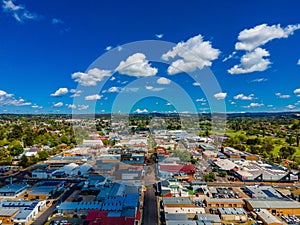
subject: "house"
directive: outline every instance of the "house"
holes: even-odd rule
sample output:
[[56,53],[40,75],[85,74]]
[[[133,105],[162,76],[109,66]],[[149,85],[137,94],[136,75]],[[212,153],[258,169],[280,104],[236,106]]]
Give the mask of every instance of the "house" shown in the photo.
[[0,198],[15,198],[21,195],[26,192],[28,185],[26,184],[9,184],[1,188],[0,189]]
[[258,217],[258,219],[262,221],[264,225],[282,225],[283,223],[277,218],[268,211],[266,209],[262,209],[256,212],[256,213]]
[[282,214],[287,215],[289,214],[300,215],[300,203],[286,198],[279,199],[277,198],[255,198],[251,199],[245,199],[247,209],[252,211],[264,209],[268,210],[270,213],[274,214]]
[[28,190],[28,194],[27,199],[30,200],[35,200],[39,199],[40,200],[44,200],[48,199],[54,195],[57,192],[64,188],[64,181],[42,181],[33,185],[33,187]]
[[217,210],[219,215],[222,220],[229,221],[247,221],[247,215],[246,211],[242,208],[218,208]]
[[244,201],[240,199],[224,198],[209,198],[204,200],[205,203],[208,208],[243,208],[245,206],[245,202]]
[[[14,223],[26,223],[30,221],[31,219],[35,219],[39,212],[46,208],[46,201],[32,201],[20,200],[16,201],[8,200],[3,200],[1,201],[0,202],[0,214],[5,211],[8,213],[5,215],[1,215],[8,217],[5,219],[8,219]],[[7,209],[11,209],[11,211],[6,211]]]
[[32,178],[45,179],[47,179],[52,178],[52,174],[53,174],[55,170],[51,169],[37,169],[33,171],[32,172]]
[[7,224],[13,224],[13,218],[18,214],[20,210],[15,208],[9,209],[11,208],[0,208],[0,221],[2,221],[2,223]]

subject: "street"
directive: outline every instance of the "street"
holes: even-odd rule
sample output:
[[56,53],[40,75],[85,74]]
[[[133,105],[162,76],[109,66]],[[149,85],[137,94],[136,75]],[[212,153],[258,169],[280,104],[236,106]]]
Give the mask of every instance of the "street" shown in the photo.
[[147,190],[144,197],[144,202],[143,217],[142,224],[145,225],[158,225],[158,214],[157,216],[158,211],[157,202],[157,198],[155,195],[155,190],[152,184],[147,186]]

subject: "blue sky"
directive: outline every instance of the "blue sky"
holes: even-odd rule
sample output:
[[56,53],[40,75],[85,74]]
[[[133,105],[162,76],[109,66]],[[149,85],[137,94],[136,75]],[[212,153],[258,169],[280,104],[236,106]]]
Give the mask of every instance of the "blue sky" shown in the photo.
[[[285,111],[300,110],[300,16],[298,11],[300,4],[297,0],[283,1],[237,1],[161,1],[116,1],[78,0],[73,1],[61,0],[1,0],[0,23],[0,113],[80,113],[139,112],[204,112],[217,111],[240,112]],[[145,40],[156,40],[151,45]],[[135,41],[145,41],[135,45]],[[113,60],[108,63],[106,59]]]

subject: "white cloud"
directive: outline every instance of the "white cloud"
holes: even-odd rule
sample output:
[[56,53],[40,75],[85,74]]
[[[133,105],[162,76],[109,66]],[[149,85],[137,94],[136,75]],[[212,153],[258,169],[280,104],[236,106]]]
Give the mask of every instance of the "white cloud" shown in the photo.
[[22,98],[18,98],[20,99],[12,99],[7,101],[6,105],[22,106],[28,106],[32,104],[31,102],[27,102]]
[[167,101],[166,106],[171,106],[172,105],[169,101],[168,103]]
[[55,97],[59,97],[67,94],[69,91],[67,88],[60,88],[56,91],[54,92],[56,93],[50,94],[50,96]]
[[75,104],[66,104],[66,107],[72,109],[76,109],[77,108]]
[[18,22],[22,23],[26,20],[34,20],[38,18],[39,17],[35,14],[28,11],[25,7],[20,5],[16,5],[12,0],[3,0],[2,3],[3,3],[2,5],[3,11],[8,13],[12,15]]
[[58,103],[54,103],[53,106],[56,107],[62,107],[63,105],[63,103],[61,102],[56,102]]
[[102,81],[104,78],[111,75],[111,71],[109,70],[101,70],[97,68],[92,68],[94,69],[90,69],[87,73],[79,72],[77,72],[72,74],[72,79],[74,79],[74,81],[79,83],[80,85],[85,86],[96,86],[98,81],[99,82]]
[[280,93],[275,93],[275,95],[279,98],[286,99],[291,97],[291,96],[286,94],[284,95]]
[[42,109],[43,107],[44,106],[40,106],[36,104],[35,104],[31,106],[32,108],[37,109]]
[[55,18],[52,19],[52,24],[63,24],[64,22],[62,20]]
[[300,65],[300,59],[298,59],[297,65]]
[[251,94],[247,96],[243,94],[239,94],[233,97],[235,98],[233,99],[238,100],[253,100],[254,94]]
[[228,93],[219,92],[221,93],[217,93],[214,95],[214,99],[215,98],[218,100],[222,100],[226,98],[227,94]]
[[206,99],[202,98],[198,99],[196,99],[196,102],[206,102]]
[[236,51],[235,51],[228,56],[223,59],[222,62],[226,62],[228,60],[232,58],[236,55]]
[[155,36],[159,39],[160,39],[165,35],[161,34],[155,34]]
[[252,82],[259,83],[264,82],[268,80],[267,78],[258,78],[251,81]]
[[125,61],[121,61],[119,65],[115,70],[121,74],[124,74],[129,76],[140,77],[152,76],[156,75],[158,71],[157,68],[153,68],[146,58],[146,56],[142,53],[135,53],[127,58]]
[[151,86],[146,86],[144,87],[148,90],[151,90],[155,87]]
[[110,81],[114,81],[116,78],[115,77],[111,77]]
[[117,87],[110,87],[107,91],[107,92],[112,93],[119,92],[119,88]]
[[140,110],[142,109],[137,109],[136,111],[135,109],[135,113],[139,113],[137,114],[144,113],[148,113],[148,110],[146,109]]
[[290,109],[294,109],[296,107],[293,105],[287,105],[286,108]]
[[265,105],[261,103],[251,103],[247,106],[243,106],[243,108],[251,108],[258,107],[262,107]]
[[126,88],[122,88],[121,91],[122,92],[138,92],[139,90],[139,88],[138,87],[134,87],[128,88],[130,87],[124,87]]
[[123,49],[123,47],[121,46],[117,46],[117,50],[120,51],[124,50]]
[[150,91],[161,91],[165,89],[166,88],[161,88],[155,87],[148,85],[150,86],[145,86],[146,89]]
[[69,97],[77,97],[81,96],[81,95],[83,91],[81,90],[74,89],[70,89],[70,93],[71,93],[73,94]]
[[170,80],[166,78],[162,77],[158,79],[157,82],[158,84],[167,85],[171,83],[171,80]]
[[190,72],[194,71],[198,68],[201,69],[206,66],[211,66],[213,60],[217,59],[220,53],[219,49],[214,49],[209,41],[203,41],[203,38],[200,34],[191,38],[185,42],[179,42],[173,49],[162,55],[162,59],[167,61],[171,58],[180,57],[181,59],[174,61],[168,69],[168,74],[173,75],[179,73],[183,71],[186,72]]
[[298,89],[295,89],[293,93],[296,95],[300,97],[300,88],[296,88]]
[[15,99],[14,94],[10,94],[5,91],[1,90],[0,91],[0,106],[3,105],[21,106],[28,106],[32,104],[33,103],[29,102],[26,101],[22,98]]
[[249,73],[257,71],[262,71],[266,70],[271,62],[267,59],[263,58],[271,55],[269,53],[267,50],[260,48],[256,48],[254,51],[246,53],[246,54],[242,56],[241,61],[239,65],[236,65],[227,71],[231,74],[242,74]]
[[112,48],[112,46],[108,46],[104,49],[107,51],[111,50]]
[[200,86],[202,85],[198,82],[194,82],[193,85],[194,86]]
[[240,32],[238,38],[239,42],[237,42],[235,46],[236,50],[242,50],[251,51],[258,47],[263,45],[272,40],[275,39],[287,38],[288,36],[293,34],[294,31],[300,29],[300,24],[294,25],[288,25],[287,27],[283,28],[282,28],[280,24],[276,25],[269,26],[266,24],[262,24],[250,29],[246,29]]
[[89,108],[89,105],[78,105],[78,110],[85,110]]
[[90,101],[94,100],[98,100],[101,99],[102,96],[98,95],[100,94],[96,94],[94,95],[90,95],[85,97],[85,100]]

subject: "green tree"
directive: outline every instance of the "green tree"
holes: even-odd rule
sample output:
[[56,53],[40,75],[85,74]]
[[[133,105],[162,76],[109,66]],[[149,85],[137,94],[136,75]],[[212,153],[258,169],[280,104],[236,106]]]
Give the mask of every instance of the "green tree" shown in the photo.
[[204,180],[207,182],[211,182],[215,180],[215,175],[212,171],[211,173],[207,174],[204,175]]
[[15,144],[17,145],[13,145],[9,147],[10,154],[13,156],[16,156],[22,154],[24,151],[23,147],[19,144]]
[[40,160],[46,160],[49,156],[48,152],[44,150],[38,152],[38,156]]
[[294,153],[296,152],[295,148],[288,146],[286,147],[284,147],[280,148],[279,153],[278,153],[280,157],[284,159],[291,158]]
[[24,154],[21,158],[18,165],[23,167],[24,168],[28,167],[29,163],[29,161],[28,157]]

